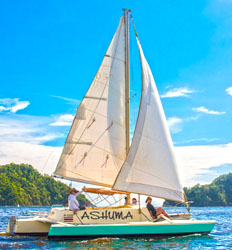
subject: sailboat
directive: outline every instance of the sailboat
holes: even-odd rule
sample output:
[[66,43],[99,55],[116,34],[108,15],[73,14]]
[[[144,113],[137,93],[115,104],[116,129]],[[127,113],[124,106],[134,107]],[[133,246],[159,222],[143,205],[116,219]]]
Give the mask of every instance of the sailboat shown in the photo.
[[123,9],[124,11],[116,31],[95,77],[77,110],[56,169],[54,175],[55,177],[86,184],[97,186],[99,188],[84,188],[85,192],[109,196],[119,194],[127,197],[127,204],[122,206],[100,207],[91,207],[79,211],[75,214],[66,207],[52,207],[47,216],[37,216],[29,219],[11,218],[6,232],[21,235],[46,235],[50,238],[66,238],[85,239],[101,237],[148,237],[152,238],[199,233],[209,233],[215,225],[215,221],[201,221],[191,218],[189,213],[183,214],[172,214],[169,218],[162,216],[154,222],[146,207],[139,205],[135,206],[131,204],[130,197],[131,193],[150,196],[174,201],[188,205],[184,191],[181,184],[171,138],[164,112],[151,70],[145,58],[136,30],[135,31],[140,57],[142,76],[142,87],[139,111],[133,137],[130,145],[130,109],[129,42],[129,17],[133,21],[129,9]]

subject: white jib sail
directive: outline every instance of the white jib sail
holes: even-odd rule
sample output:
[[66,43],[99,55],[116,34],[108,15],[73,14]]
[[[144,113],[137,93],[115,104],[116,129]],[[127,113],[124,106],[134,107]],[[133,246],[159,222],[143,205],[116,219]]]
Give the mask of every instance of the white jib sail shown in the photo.
[[54,174],[65,178],[79,181],[84,183],[88,183],[105,186],[112,186],[121,167],[126,157],[125,134],[125,33],[124,16],[122,16],[119,25],[97,73],[90,87],[78,108],[70,131],[68,136],[61,156]]
[[143,53],[139,40],[137,38],[141,60],[143,81],[142,82],[142,91],[140,107],[138,118],[130,150],[126,159],[121,169],[114,185],[113,189],[149,195],[175,201],[184,202],[184,192],[179,180],[176,161],[174,155],[172,142],[165,116],[159,96],[152,73]]

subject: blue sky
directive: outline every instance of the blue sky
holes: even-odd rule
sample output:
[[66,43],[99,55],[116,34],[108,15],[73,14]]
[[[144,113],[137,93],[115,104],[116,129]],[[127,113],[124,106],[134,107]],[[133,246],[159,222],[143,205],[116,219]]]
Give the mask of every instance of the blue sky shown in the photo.
[[[41,169],[51,157],[44,152],[54,152],[58,155],[68,132],[71,121],[79,102],[87,90],[99,66],[117,26],[123,7],[131,10],[145,55],[154,75],[168,121],[174,143],[182,164],[187,169],[191,169],[191,176],[182,176],[192,183],[210,181],[213,177],[231,170],[232,140],[231,126],[232,118],[232,15],[232,0],[192,1],[119,1],[65,1],[5,1],[0,3],[0,23],[1,27],[0,42],[0,135],[1,139],[0,154],[3,163],[11,161],[26,161],[34,163],[22,149],[26,145],[27,151],[35,145],[37,150],[37,157],[41,157]],[[133,90],[138,94],[134,99],[136,110],[139,105],[140,83],[139,62],[133,62]],[[132,59],[138,58],[134,39],[132,45]],[[17,147],[21,148],[21,155],[16,155]],[[133,109],[131,123],[134,123]],[[41,156],[38,147],[41,146]]]

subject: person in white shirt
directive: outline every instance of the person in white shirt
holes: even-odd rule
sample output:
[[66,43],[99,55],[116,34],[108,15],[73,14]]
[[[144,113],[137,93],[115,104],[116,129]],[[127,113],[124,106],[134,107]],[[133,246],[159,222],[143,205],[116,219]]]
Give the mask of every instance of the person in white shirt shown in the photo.
[[70,193],[68,197],[68,201],[69,209],[75,212],[73,213],[75,213],[80,209],[79,207],[80,205],[77,199],[75,198],[79,195],[84,191],[79,191],[74,188],[72,188],[69,193]]

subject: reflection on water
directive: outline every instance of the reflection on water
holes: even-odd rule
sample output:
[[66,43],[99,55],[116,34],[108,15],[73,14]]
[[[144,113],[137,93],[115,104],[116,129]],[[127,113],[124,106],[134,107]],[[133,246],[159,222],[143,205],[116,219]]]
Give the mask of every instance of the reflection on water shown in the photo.
[[[174,237],[166,239],[157,239],[159,240],[151,239],[116,239],[104,238],[92,240],[78,241],[73,240],[71,241],[51,241],[44,237],[18,237],[0,236],[0,249],[67,249],[89,249],[93,250],[118,249],[189,249],[232,249],[232,216],[231,218],[232,211],[232,207],[215,207],[211,208],[207,207],[208,208],[192,208],[192,217],[204,220],[215,220],[218,222],[210,235],[195,235],[178,237]],[[23,216],[27,215],[29,210],[46,212],[50,209],[47,207],[0,207],[0,231],[5,231],[6,229],[9,218],[13,215],[19,216]],[[181,209],[165,208],[169,213],[178,212],[184,212]]]

